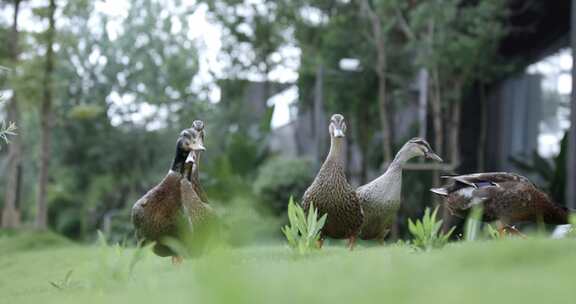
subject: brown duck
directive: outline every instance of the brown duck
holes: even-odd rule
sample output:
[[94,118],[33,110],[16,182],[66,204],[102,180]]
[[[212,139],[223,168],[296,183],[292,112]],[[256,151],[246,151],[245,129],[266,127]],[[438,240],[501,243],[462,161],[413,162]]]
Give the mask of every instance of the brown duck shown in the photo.
[[363,222],[363,212],[358,198],[354,190],[347,181],[344,169],[344,160],[345,155],[344,151],[346,126],[343,115],[335,114],[330,119],[329,130],[331,138],[331,146],[327,157],[310,187],[305,191],[302,203],[305,210],[307,211],[312,203],[317,209],[320,215],[327,214],[327,220],[321,232],[321,236],[320,247],[325,237],[329,237],[337,239],[348,239],[348,246],[352,249]]
[[167,246],[163,243],[165,239],[170,237],[179,239],[183,236],[180,229],[189,225],[189,219],[183,208],[181,200],[181,186],[180,182],[183,175],[184,163],[191,151],[203,148],[202,140],[194,130],[188,129],[181,132],[176,145],[176,152],[170,169],[168,173],[161,182],[154,187],[135,203],[132,209],[132,221],[134,225],[137,239],[143,244],[150,242],[156,242],[152,250],[159,256],[172,256],[173,262],[178,262],[182,259]]
[[500,172],[492,172],[455,176],[443,176],[451,182],[444,187],[431,189],[432,192],[444,197],[445,205],[454,215],[463,216],[466,210],[478,205],[483,207],[483,216],[482,220],[488,222],[499,221],[501,225],[500,232],[507,230],[515,233],[519,233],[513,225],[522,222],[536,222],[541,221],[548,224],[568,224],[569,210],[552,202],[548,195],[540,190],[525,177],[514,173]]
[[[201,153],[206,149],[199,149],[191,152],[195,154],[194,157],[193,165],[191,175],[188,179],[192,182],[194,190],[198,195],[202,202],[208,203],[208,199],[206,193],[201,185],[199,175],[199,165]],[[203,143],[205,138],[204,123],[202,120],[195,120],[192,125],[192,129],[196,131],[201,138]]]
[[218,219],[216,213],[210,205],[204,202],[196,191],[192,181],[193,169],[195,166],[197,153],[191,152],[185,162],[184,169],[184,177],[180,181],[181,198],[184,209],[190,221],[192,229],[191,239],[189,239],[191,247],[191,254],[200,254],[205,248],[208,240],[213,236],[217,229]]

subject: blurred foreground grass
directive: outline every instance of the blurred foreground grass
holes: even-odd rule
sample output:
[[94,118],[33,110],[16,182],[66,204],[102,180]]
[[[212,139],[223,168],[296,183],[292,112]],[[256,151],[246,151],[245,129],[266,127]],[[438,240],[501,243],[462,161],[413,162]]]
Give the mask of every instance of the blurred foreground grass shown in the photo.
[[[128,269],[136,250],[111,247],[75,245],[54,235],[26,233],[13,235],[0,234],[0,303],[209,303],[426,303],[576,303],[576,240],[533,239],[454,243],[440,250],[416,253],[408,248],[398,246],[376,247],[359,247],[352,253],[340,247],[327,247],[320,252],[306,257],[295,257],[285,245],[256,246],[238,249],[223,249],[202,258],[186,261],[178,267],[172,266],[169,259],[161,259],[146,251],[131,274]],[[67,281],[65,277],[69,271],[73,271]],[[50,281],[61,287],[56,289]]]

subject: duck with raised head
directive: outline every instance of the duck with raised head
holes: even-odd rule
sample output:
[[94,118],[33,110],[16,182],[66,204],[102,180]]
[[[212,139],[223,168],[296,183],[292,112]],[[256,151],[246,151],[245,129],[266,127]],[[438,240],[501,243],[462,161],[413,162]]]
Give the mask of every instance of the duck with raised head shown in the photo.
[[461,217],[465,216],[466,211],[476,206],[481,206],[483,210],[483,221],[487,222],[500,221],[500,234],[508,231],[519,235],[519,231],[512,225],[524,222],[540,222],[557,225],[567,224],[569,220],[569,213],[568,209],[552,202],[548,195],[539,189],[527,178],[518,174],[505,172],[491,172],[452,176],[443,176],[449,183],[443,187],[430,189],[432,192],[443,197],[445,206],[455,215]]
[[[191,176],[187,179],[191,181],[195,191],[204,203],[208,203],[208,198],[200,182],[199,173],[199,165],[201,153],[206,149],[200,149],[192,151],[195,155],[194,156],[194,160],[192,169]],[[204,122],[201,120],[195,120],[192,125],[191,129],[193,129],[197,132],[199,137],[201,137],[203,143],[205,139]]]
[[191,151],[204,149],[202,139],[196,131],[189,129],[181,131],[176,143],[176,151],[169,171],[159,184],[150,189],[146,194],[135,203],[132,209],[132,221],[135,228],[137,239],[143,244],[150,242],[156,242],[153,248],[154,253],[162,257],[171,256],[174,263],[180,262],[181,258],[167,246],[163,242],[165,238],[175,238],[180,239],[182,236],[180,229],[189,225],[189,219],[186,213],[183,209],[181,198],[181,189],[180,182],[183,176],[184,164]]
[[319,245],[322,246],[323,240],[327,237],[338,239],[348,239],[348,247],[352,249],[362,224],[364,215],[358,198],[355,192],[346,179],[344,166],[345,162],[345,154],[344,150],[346,126],[344,118],[341,114],[335,114],[330,118],[329,130],[331,141],[330,149],[327,157],[322,165],[313,182],[305,192],[303,197],[302,204],[307,212],[311,204],[318,209],[319,215],[327,214],[327,220],[321,232],[321,236]]
[[190,253],[195,254],[201,253],[205,248],[208,240],[215,235],[218,229],[218,218],[216,213],[210,205],[204,202],[196,191],[192,180],[193,170],[195,166],[197,154],[192,152],[185,161],[183,175],[185,176],[180,181],[181,198],[183,206],[190,221],[192,231],[189,246],[191,244]]
[[435,161],[442,162],[442,159],[433,151],[428,142],[420,138],[413,138],[406,143],[399,151],[387,169],[382,175],[365,185],[359,187],[356,191],[361,203],[365,215],[360,237],[365,240],[377,240],[382,243],[389,232],[394,222],[397,212],[400,207],[402,188],[402,166],[409,160],[416,157],[424,157]]

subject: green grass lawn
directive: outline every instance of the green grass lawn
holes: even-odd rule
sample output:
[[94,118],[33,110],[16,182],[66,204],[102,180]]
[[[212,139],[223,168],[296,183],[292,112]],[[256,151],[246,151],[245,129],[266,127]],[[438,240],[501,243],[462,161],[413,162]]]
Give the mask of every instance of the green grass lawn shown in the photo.
[[[358,247],[352,253],[340,247],[328,247],[317,253],[304,258],[294,257],[289,249],[282,245],[249,247],[238,249],[224,249],[201,258],[187,261],[175,268],[168,260],[144,251],[144,258],[135,265],[132,275],[128,271],[135,250],[96,246],[79,246],[51,235],[24,234],[11,236],[0,236],[0,303],[161,303],[413,303],[576,303],[576,240],[558,240],[540,239],[485,241],[451,244],[443,249],[430,252],[414,252],[408,248],[393,246]],[[72,273],[69,283],[60,283],[71,269]],[[49,282],[55,282],[62,290],[52,286]]]

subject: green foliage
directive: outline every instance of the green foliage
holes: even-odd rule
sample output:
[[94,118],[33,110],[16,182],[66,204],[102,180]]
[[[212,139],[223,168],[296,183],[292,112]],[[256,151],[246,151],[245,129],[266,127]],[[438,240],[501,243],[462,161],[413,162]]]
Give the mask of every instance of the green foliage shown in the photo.
[[417,220],[413,223],[411,219],[408,219],[408,228],[413,237],[412,244],[417,249],[428,251],[437,248],[442,248],[448,241],[455,228],[453,226],[447,233],[441,232],[443,220],[437,220],[436,218],[438,210],[437,206],[431,213],[430,208],[426,208],[424,215],[421,220]]
[[473,241],[478,240],[481,236],[481,232],[483,209],[481,206],[475,206],[471,211],[466,221],[464,229],[464,241]]
[[52,286],[60,291],[67,291],[73,289],[77,286],[77,282],[76,282],[72,280],[72,276],[73,270],[69,270],[65,275],[63,279],[58,281],[50,281],[50,285],[52,285]]
[[303,159],[292,159],[280,157],[276,157],[266,161],[260,168],[253,186],[254,191],[266,208],[271,211],[276,215],[283,214],[286,210],[286,206],[285,202],[290,200],[291,197],[301,197],[313,178],[310,161]]
[[[12,122],[7,123],[3,121],[2,121],[0,125],[0,141],[3,141],[8,144],[9,140],[8,136],[14,136],[16,135],[15,131],[17,130],[16,125]],[[1,146],[0,144],[0,148],[1,150]]]
[[147,255],[151,250],[152,244],[145,246],[139,246],[132,250],[125,247],[119,243],[112,245],[108,245],[106,237],[101,231],[98,231],[99,255],[98,253],[97,267],[91,283],[94,287],[106,289],[117,288],[122,284],[126,284],[135,277],[134,275],[136,267]]
[[[8,136],[14,136],[16,135],[15,131],[17,130],[16,125],[12,122],[6,122],[2,120],[0,123],[0,149],[2,148],[1,141],[3,141],[7,144],[9,143],[9,139]],[[0,94],[0,103],[4,102],[2,94]],[[2,70],[3,66],[0,66],[0,75],[3,71]]]
[[489,224],[486,224],[484,230],[486,235],[493,240],[502,239],[502,236],[496,228]]
[[294,202],[292,198],[290,198],[288,206],[288,216],[290,224],[282,228],[282,230],[290,247],[299,254],[302,255],[309,253],[315,249],[319,249],[317,244],[320,238],[320,233],[326,221],[327,215],[325,213],[322,217],[318,218],[318,210],[312,205],[310,206],[307,217],[302,207]]

